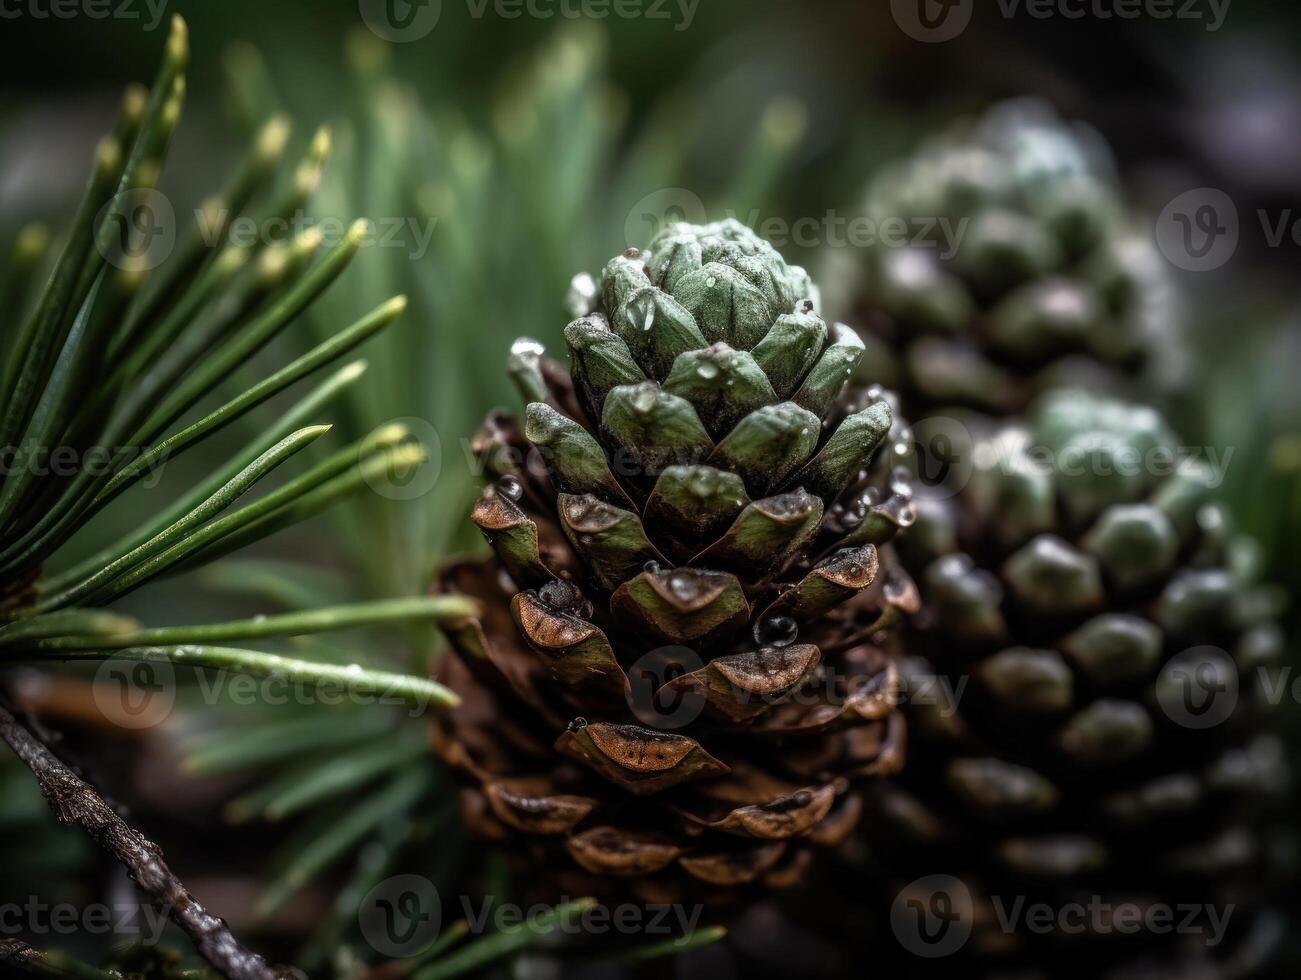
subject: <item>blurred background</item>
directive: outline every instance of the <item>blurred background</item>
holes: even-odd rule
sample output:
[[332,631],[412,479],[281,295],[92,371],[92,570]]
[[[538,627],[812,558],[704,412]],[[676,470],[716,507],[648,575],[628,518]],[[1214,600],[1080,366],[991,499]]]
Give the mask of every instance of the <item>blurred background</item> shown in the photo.
[[[282,3],[103,0],[111,15],[38,16],[47,0],[8,0],[0,43],[0,227],[8,229],[69,207],[91,149],[126,82],[149,78],[170,12],[186,16],[194,39],[187,117],[166,182],[182,201],[212,188],[257,123],[277,110],[291,114],[300,144],[321,124],[332,127],[336,151],[314,211],[390,222],[391,247],[371,249],[368,297],[391,285],[412,291],[419,311],[403,328],[433,338],[400,391],[378,381],[393,414],[431,417],[449,455],[486,406],[505,399],[495,354],[522,333],[555,343],[565,322],[564,291],[574,270],[592,269],[626,237],[651,229],[635,207],[661,221],[694,206],[751,220],[853,213],[867,177],[944,123],[1008,97],[1037,94],[1066,116],[1095,126],[1110,145],[1135,210],[1153,218],[1184,191],[1207,188],[1225,193],[1240,219],[1236,249],[1210,271],[1171,270],[1185,299],[1190,342],[1214,368],[1182,423],[1189,438],[1204,432],[1240,446],[1235,489],[1245,502],[1269,494],[1266,461],[1296,467],[1295,432],[1301,398],[1287,380],[1298,359],[1294,269],[1301,252],[1299,18],[1291,6],[1254,0],[1155,5],[1165,15],[1118,16],[1103,2],[955,4],[956,37],[919,40],[899,23],[891,4],[665,1],[619,7],[607,3],[438,0],[411,8],[410,26],[387,29],[385,2]],[[1286,538],[1272,509],[1252,505],[1243,516],[1266,541]],[[438,373],[467,351],[482,357],[483,377]],[[464,489],[446,466],[434,496],[441,501]],[[790,241],[783,251],[816,267],[812,246]],[[1295,563],[1281,558],[1275,572],[1295,577]]]
[[[0,243],[31,221],[63,222],[126,83],[151,78],[171,13],[187,18],[193,50],[185,115],[162,188],[184,217],[220,182],[259,127],[278,112],[293,119],[290,160],[303,155],[319,127],[328,127],[332,153],[309,213],[319,218],[371,217],[379,237],[300,331],[269,359],[403,291],[413,304],[399,325],[365,350],[372,366],[341,421],[361,435],[388,419],[404,418],[435,451],[434,463],[398,501],[375,497],[224,563],[198,589],[182,578],[168,588],[170,620],[302,604],[322,596],[423,592],[440,557],[473,544],[463,517],[478,479],[465,448],[485,410],[516,402],[502,367],[511,341],[524,334],[559,348],[571,277],[630,245],[644,245],[664,221],[735,216],[749,224],[855,214],[872,173],[953,120],[1010,97],[1036,96],[1102,135],[1134,211],[1151,225],[1184,193],[1217,194],[1236,218],[1236,231],[1199,270],[1172,260],[1193,383],[1172,409],[1189,443],[1234,448],[1227,486],[1241,526],[1257,537],[1268,572],[1295,596],[1301,586],[1301,301],[1301,8],[1267,0],[1187,0],[1138,8],[1099,0],[931,4],[941,26],[920,21],[916,2],[669,0],[625,4],[577,0],[435,0],[412,6],[398,0],[85,0],[0,0]],[[271,719],[246,706],[182,719],[162,737],[116,747],[128,764],[111,788],[139,811],[186,874],[181,841],[198,832],[236,856],[219,872],[200,860],[196,869],[271,934],[299,938],[324,922],[313,953],[320,959],[349,909],[335,900],[393,864],[410,841],[450,840],[450,817],[378,765],[277,809],[265,774],[320,773],[322,723],[305,710]],[[29,874],[49,891],[89,860],[75,835],[54,838]],[[820,271],[849,261],[825,235],[779,243],[787,257]],[[34,788],[6,769],[7,828],[42,824]],[[279,753],[217,744],[234,727],[249,727],[249,744],[279,740]],[[349,793],[391,803],[359,818]],[[386,734],[347,728],[349,746]],[[417,655],[427,636],[403,640]]]

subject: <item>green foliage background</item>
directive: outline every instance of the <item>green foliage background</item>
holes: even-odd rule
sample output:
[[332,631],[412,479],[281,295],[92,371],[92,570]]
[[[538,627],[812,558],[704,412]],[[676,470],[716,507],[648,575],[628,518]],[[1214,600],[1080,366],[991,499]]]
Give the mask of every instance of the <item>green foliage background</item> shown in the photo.
[[[1225,170],[1211,150],[1231,132],[1198,133],[1183,122],[1214,106],[1213,67],[1233,77],[1233,52],[1270,36],[1268,69],[1295,78],[1298,12],[1289,5],[1237,1],[1222,33],[1210,37],[1189,24],[1000,24],[987,20],[950,45],[919,46],[900,34],[883,3],[700,2],[686,30],[667,20],[473,17],[472,5],[445,0],[436,30],[411,45],[387,45],[363,28],[356,3],[172,0],[189,23],[194,50],[186,115],[163,186],[183,217],[221,177],[259,125],[279,111],[294,118],[293,159],[320,125],[330,128],[333,149],[312,215],[410,222],[432,230],[428,250],[369,247],[313,314],[263,357],[275,365],[398,292],[411,297],[409,313],[364,351],[371,366],[343,415],[352,439],[393,418],[408,419],[435,452],[436,478],[427,492],[400,504],[373,494],[206,571],[203,592],[184,579],[149,597],[179,619],[297,609],[342,597],[421,594],[441,556],[476,545],[464,515],[477,480],[465,445],[487,408],[515,403],[503,367],[510,341],[523,334],[559,347],[569,279],[628,245],[626,226],[652,232],[637,210],[650,194],[673,190],[672,200],[699,200],[708,217],[775,218],[852,214],[866,176],[944,121],[1008,95],[1041,94],[1112,139],[1136,207],[1156,214],[1175,188],[1225,186],[1247,215],[1258,205],[1279,210],[1301,196],[1301,180]],[[230,823],[275,825],[263,842],[272,851],[255,916],[263,922],[324,875],[336,900],[302,955],[305,966],[324,962],[345,937],[359,896],[392,869],[417,866],[441,882],[493,874],[462,853],[450,800],[420,760],[424,722],[416,718],[244,707],[186,716],[181,754],[192,772],[231,780]],[[1180,416],[1187,438],[1235,448],[1228,489],[1243,527],[1259,537],[1263,559],[1294,596],[1301,591],[1301,399],[1293,379],[1301,354],[1295,248],[1266,249],[1250,240],[1228,266],[1209,275],[1182,274],[1195,383]],[[24,18],[4,21],[0,51],[0,244],[29,219],[65,220],[94,143],[126,81],[148,79],[164,34],[131,20]],[[414,627],[381,653],[424,671],[434,633]],[[87,857],[63,836],[49,846],[51,883]],[[4,792],[6,829],[39,819],[27,796]],[[818,267],[829,256],[788,243],[788,257]],[[119,530],[140,514],[113,510]],[[274,418],[274,403],[251,427]]]

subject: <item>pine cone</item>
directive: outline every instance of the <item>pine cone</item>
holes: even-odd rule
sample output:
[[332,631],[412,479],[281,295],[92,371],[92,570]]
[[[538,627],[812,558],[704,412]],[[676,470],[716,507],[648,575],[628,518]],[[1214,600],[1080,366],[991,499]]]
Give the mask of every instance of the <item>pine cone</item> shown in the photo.
[[[1229,976],[1251,955],[1228,942],[1208,950],[1213,931],[1204,913],[1192,935],[1141,927],[1135,936],[1089,914],[1082,936],[1001,923],[1018,898],[1058,911],[1071,905],[1176,909],[1197,905],[1229,918],[1231,934],[1245,929],[1262,897],[1267,847],[1256,812],[1288,783],[1282,744],[1264,730],[1268,670],[1283,657],[1277,591],[1254,583],[1244,542],[1229,532],[1225,512],[1212,501],[1213,473],[1207,463],[1178,457],[1178,443],[1155,411],[1068,389],[1041,398],[1025,426],[1010,426],[975,448],[980,464],[960,496],[918,501],[918,524],[902,543],[906,564],[919,580],[924,608],[902,641],[912,656],[902,664],[910,742],[908,770],[874,794],[867,825],[898,905],[913,887],[941,891],[972,932],[963,953],[1011,957],[1050,976],[1098,976],[1148,943],[1156,956],[1141,976]],[[971,961],[956,955],[950,965],[970,976]]]
[[526,340],[513,349],[509,368],[528,404],[523,429],[500,412],[490,416],[472,446],[493,477],[470,514],[495,551],[495,559],[455,561],[441,572],[441,589],[478,598],[484,615],[449,632],[458,658],[445,658],[445,678],[466,701],[435,735],[438,753],[464,780],[463,804],[473,828],[535,858],[555,857],[608,886],[612,876],[635,876],[641,886],[722,888],[797,880],[811,843],[836,842],[851,832],[860,807],[850,782],[900,768],[903,730],[895,709],[895,669],[880,645],[916,595],[886,544],[911,516],[910,488],[887,472],[896,452],[893,410],[878,390],[841,392],[864,347],[849,327],[823,324],[810,278],[741,224],[667,228],[645,254],[633,248],[607,263],[599,284],[580,276],[575,287],[592,300],[566,331],[570,374]]
[[960,406],[998,414],[1022,411],[1032,398],[1051,384],[1085,382],[1131,396],[1139,376],[1170,386],[1180,370],[1171,291],[1155,248],[1132,224],[1109,172],[1106,149],[1094,131],[1058,120],[1047,106],[1029,100],[998,105],[980,120],[959,125],[872,181],[865,210],[881,229],[907,221],[908,244],[883,242],[869,249],[856,314],[883,346],[882,357],[899,356],[889,383],[899,385],[907,412],[920,419],[935,408]]

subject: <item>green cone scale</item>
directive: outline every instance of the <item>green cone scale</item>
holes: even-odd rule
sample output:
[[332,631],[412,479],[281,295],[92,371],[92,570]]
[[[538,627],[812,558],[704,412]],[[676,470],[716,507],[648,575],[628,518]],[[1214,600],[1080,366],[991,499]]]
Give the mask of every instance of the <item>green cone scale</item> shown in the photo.
[[[938,874],[971,935],[946,965],[962,977],[1022,968],[1030,976],[1237,976],[1261,956],[1260,922],[1271,861],[1270,842],[1258,818],[1289,781],[1282,745],[1267,729],[1271,687],[1283,653],[1278,592],[1255,581],[1251,548],[1233,533],[1215,495],[1214,457],[1186,454],[1157,412],[1075,389],[1042,396],[1023,423],[1008,425],[976,443],[974,472],[959,494],[918,499],[918,522],[901,546],[920,587],[923,607],[903,638],[909,750],[908,769],[874,794],[866,827],[875,862],[897,900]],[[1005,923],[1017,900],[1023,908],[1202,909],[1197,931],[1113,928],[1089,913],[1085,929],[1031,929],[1024,918]],[[1214,943],[1205,910],[1231,920],[1223,943]]]
[[866,249],[855,314],[892,364],[907,412],[921,419],[937,408],[964,407],[994,414],[1018,412],[1050,385],[1085,382],[1125,396],[1150,397],[1152,384],[1173,388],[1183,368],[1174,332],[1175,308],[1163,264],[1145,229],[1128,213],[1116,187],[1101,138],[1087,126],[1060,121],[1049,107],[1028,99],[998,105],[977,120],[964,122],[925,144],[911,157],[883,170],[867,189],[866,214],[882,230],[903,222],[907,240],[885,240]]
[[822,321],[810,277],[745,227],[731,221],[707,226],[672,225],[644,252],[630,248],[574,294],[591,297],[565,331],[568,372],[530,340],[515,344],[508,367],[527,404],[522,420],[494,412],[472,444],[491,479],[470,514],[495,554],[452,563],[442,571],[440,588],[478,598],[485,614],[450,632],[456,656],[447,658],[443,673],[465,702],[437,731],[440,756],[462,777],[464,808],[472,827],[559,874],[629,880],[637,888],[777,886],[798,879],[813,843],[842,841],[858,820],[858,781],[898,769],[903,751],[892,662],[882,648],[892,628],[915,603],[915,589],[894,558],[889,541],[913,518],[910,486],[897,471],[900,426],[884,393],[846,385],[864,349],[854,330]]

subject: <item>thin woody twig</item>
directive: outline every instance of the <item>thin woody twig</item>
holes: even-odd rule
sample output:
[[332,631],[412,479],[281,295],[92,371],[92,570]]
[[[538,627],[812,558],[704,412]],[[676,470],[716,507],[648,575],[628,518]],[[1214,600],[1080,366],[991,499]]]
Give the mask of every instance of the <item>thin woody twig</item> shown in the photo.
[[18,939],[0,940],[0,974],[25,976],[41,978],[59,978],[63,980],[121,980],[120,974],[101,970],[65,957],[60,958],[37,950]]
[[46,801],[60,822],[78,824],[100,846],[112,853],[127,869],[139,888],[168,911],[172,919],[190,936],[201,956],[228,980],[286,980],[294,975],[286,969],[272,967],[260,956],[240,946],[223,920],[206,911],[165,864],[160,848],[134,828],[127,825],[93,787],[76,775],[6,709],[0,706],[0,735],[36,776]]

